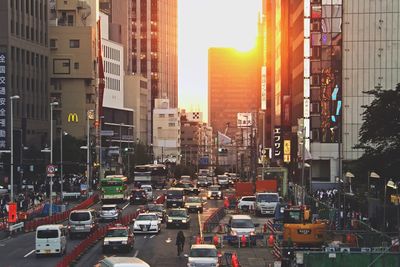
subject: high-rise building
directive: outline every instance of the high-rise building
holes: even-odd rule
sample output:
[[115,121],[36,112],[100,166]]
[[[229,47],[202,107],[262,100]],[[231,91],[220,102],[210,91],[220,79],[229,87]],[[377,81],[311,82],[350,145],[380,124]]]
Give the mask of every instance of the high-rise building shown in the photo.
[[355,1],[343,1],[343,95],[343,158],[344,162],[358,159],[364,151],[353,148],[358,142],[360,128],[363,122],[361,115],[364,110],[363,105],[369,105],[372,100],[371,96],[364,94],[363,91],[374,89],[374,87],[380,87],[384,90],[389,89],[394,89],[396,84],[400,82],[400,2],[396,0],[377,0],[373,1],[361,1],[357,5]]
[[[48,133],[50,128],[49,119],[49,60],[48,35],[48,0],[38,0],[36,1],[0,1],[0,23],[1,27],[0,34],[0,150],[10,149],[10,136],[14,135],[14,150],[19,151],[21,146],[35,147],[42,150],[49,140]],[[13,116],[14,129],[10,129],[10,115],[11,111]],[[10,100],[10,96],[19,95],[19,99]],[[13,100],[13,110],[9,109]],[[13,157],[19,158],[18,154]]]
[[234,129],[237,125],[237,113],[258,113],[260,106],[260,82],[261,74],[260,67],[257,63],[259,59],[258,54],[256,49],[246,52],[240,52],[231,48],[210,48],[208,55],[208,104],[209,124],[213,129],[214,133],[220,132],[224,132],[228,124]]
[[[109,10],[111,17],[111,28],[119,29],[121,43],[126,47],[125,58],[127,61],[125,68],[127,74],[143,75],[147,79],[148,97],[148,141],[150,143],[152,139],[152,112],[154,108],[156,98],[168,98],[170,102],[170,106],[174,108],[178,106],[178,86],[177,19],[177,0],[134,0],[124,1],[102,0],[102,7]],[[114,38],[112,33],[110,38]]]

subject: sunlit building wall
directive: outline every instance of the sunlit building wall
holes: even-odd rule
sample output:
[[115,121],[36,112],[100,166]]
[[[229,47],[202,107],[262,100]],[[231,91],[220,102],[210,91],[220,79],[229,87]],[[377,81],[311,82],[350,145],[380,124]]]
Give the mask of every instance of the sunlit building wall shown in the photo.
[[[240,52],[231,48],[210,48],[208,54],[208,104],[209,124],[213,129],[215,134],[217,131],[224,132],[228,122],[231,128],[236,128],[237,117],[237,113],[258,113],[260,106],[260,67],[257,63],[259,59],[256,49],[249,52]],[[236,133],[236,130],[230,130],[230,135]]]

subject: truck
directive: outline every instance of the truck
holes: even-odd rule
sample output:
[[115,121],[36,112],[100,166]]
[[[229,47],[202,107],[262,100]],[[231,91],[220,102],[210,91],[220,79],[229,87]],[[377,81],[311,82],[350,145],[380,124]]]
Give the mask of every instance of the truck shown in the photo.
[[267,180],[261,181],[263,180],[257,180],[254,188],[254,184],[251,182],[237,182],[235,183],[235,187],[236,197],[239,198],[243,196],[255,195],[255,192],[277,192],[278,189],[276,180]]
[[270,192],[256,192],[255,211],[256,216],[267,215],[275,215],[275,213],[277,206],[280,201],[280,198],[278,193]]

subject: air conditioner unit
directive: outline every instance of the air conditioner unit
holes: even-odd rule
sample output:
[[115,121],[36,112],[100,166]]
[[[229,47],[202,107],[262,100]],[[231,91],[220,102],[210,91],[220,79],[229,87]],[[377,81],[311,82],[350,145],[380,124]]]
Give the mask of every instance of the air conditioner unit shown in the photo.
[[366,253],[367,253],[371,252],[371,248],[369,248],[363,247],[365,248],[361,248],[361,252]]
[[337,250],[333,247],[326,247],[325,250],[325,252],[334,252]]

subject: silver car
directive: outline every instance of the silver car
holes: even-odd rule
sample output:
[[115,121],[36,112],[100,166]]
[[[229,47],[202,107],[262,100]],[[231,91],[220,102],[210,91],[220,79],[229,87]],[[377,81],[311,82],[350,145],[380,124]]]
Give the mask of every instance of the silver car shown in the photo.
[[109,204],[105,205],[102,205],[101,209],[99,212],[99,216],[101,221],[116,220],[120,218],[121,216],[121,211],[117,205],[115,204]]

